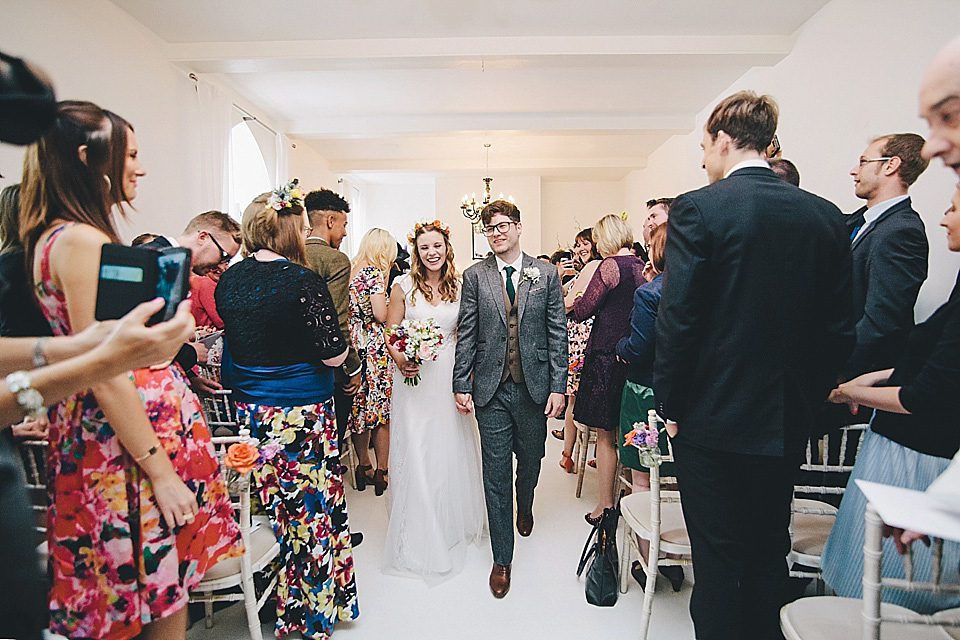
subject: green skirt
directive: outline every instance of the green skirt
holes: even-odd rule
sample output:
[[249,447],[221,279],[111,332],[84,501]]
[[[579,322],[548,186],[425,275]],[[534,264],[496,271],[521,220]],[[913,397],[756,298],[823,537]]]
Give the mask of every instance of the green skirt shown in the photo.
[[[624,441],[627,433],[631,431],[635,422],[646,422],[649,409],[655,409],[654,391],[650,388],[627,380],[621,398],[619,451],[621,464],[625,467],[640,471],[648,471],[648,468],[640,464],[638,450],[631,445],[625,445]],[[666,432],[660,432],[659,447],[663,456],[668,453]],[[672,463],[663,463],[661,467],[661,475],[673,475]]]

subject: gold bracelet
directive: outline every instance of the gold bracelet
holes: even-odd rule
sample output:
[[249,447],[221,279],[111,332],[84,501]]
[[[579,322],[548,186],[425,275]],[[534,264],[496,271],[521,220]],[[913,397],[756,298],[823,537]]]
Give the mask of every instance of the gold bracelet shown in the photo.
[[134,458],[135,463],[140,464],[148,458],[153,455],[159,451],[160,445],[156,444],[151,447],[146,453],[139,457]]

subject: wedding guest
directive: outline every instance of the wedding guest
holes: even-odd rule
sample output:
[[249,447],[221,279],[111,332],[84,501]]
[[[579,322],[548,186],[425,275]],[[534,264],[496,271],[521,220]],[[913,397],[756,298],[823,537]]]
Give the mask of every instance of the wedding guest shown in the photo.
[[784,181],[797,187],[800,187],[800,175],[798,170],[794,163],[781,157],[777,157],[768,160],[770,167],[774,172],[777,177]]
[[[638,452],[635,447],[623,444],[626,436],[633,428],[634,423],[648,421],[648,411],[655,408],[654,392],[652,386],[655,338],[655,326],[662,288],[666,234],[666,223],[661,223],[651,232],[649,250],[651,280],[639,286],[634,292],[630,334],[618,341],[616,349],[618,358],[628,364],[627,377],[621,400],[619,440],[619,458],[631,478],[633,491],[645,491],[650,489],[650,471],[640,463]],[[661,566],[658,571],[670,581],[675,592],[680,591],[684,578],[683,568],[679,566]],[[643,588],[646,582],[646,576],[639,561],[635,561],[631,569],[632,575]],[[658,442],[662,454],[668,454],[667,436],[662,434]],[[660,468],[662,475],[673,475],[671,463],[663,463]],[[641,554],[647,557],[650,542],[640,539]]]
[[617,214],[609,214],[599,220],[592,231],[597,250],[603,258],[582,296],[575,300],[572,310],[573,319],[581,322],[593,316],[594,321],[586,347],[573,420],[597,430],[597,461],[599,480],[599,494],[597,506],[584,516],[591,525],[598,523],[604,509],[614,506],[614,485],[617,463],[617,444],[621,399],[626,377],[626,365],[616,359],[616,344],[630,331],[630,315],[634,291],[644,281],[641,274],[644,264],[632,253],[633,233],[627,221]]
[[960,111],[960,35],[952,40],[938,52],[925,71],[921,84],[919,94],[920,115],[927,121],[930,131],[922,151],[924,157],[928,159],[938,157],[960,177],[960,120],[957,116]]
[[642,228],[642,234],[644,249],[648,251],[652,232],[659,225],[665,223],[668,217],[669,208],[674,198],[664,197],[647,200],[646,204],[647,210],[647,214],[644,220]]
[[[49,502],[47,536],[50,554],[50,630],[70,638],[185,637],[188,592],[218,560],[240,554],[239,532],[199,403],[176,366],[125,372],[66,399],[51,409],[47,471]],[[144,176],[133,129],[125,120],[88,102],[59,102],[53,129],[27,150],[21,198],[21,231],[40,305],[55,335],[79,332],[93,324],[101,246],[120,240],[110,211],[116,206],[120,211],[136,196],[138,180]]]
[[0,336],[11,337],[44,336],[52,335],[49,325],[34,299],[25,267],[25,252],[20,240],[19,229],[20,184],[5,187],[0,194]]
[[[864,374],[841,385],[830,394],[830,402],[847,403],[855,414],[869,408],[876,409],[862,443],[833,528],[823,551],[822,561],[824,580],[842,597],[861,597],[863,562],[865,498],[854,481],[859,479],[924,491],[947,467],[960,448],[960,432],[957,428],[957,417],[960,413],[960,282],[959,278],[946,303],[910,332],[905,349],[894,368]],[[960,605],[960,596],[883,589],[883,600],[926,614]],[[948,249],[960,253],[960,190],[958,186],[940,223],[946,230]],[[957,581],[960,543],[947,541],[944,545],[944,581]],[[893,542],[884,545],[884,575],[903,578],[902,565],[895,558]],[[913,564],[919,575],[930,575],[932,557],[929,548],[915,548]]]
[[337,620],[351,620],[359,616],[352,549],[341,471],[339,444],[333,412],[334,371],[347,357],[346,341],[340,330],[335,306],[323,280],[306,266],[305,241],[311,227],[293,183],[274,192],[256,197],[242,215],[242,242],[246,258],[225,271],[215,292],[217,307],[224,322],[226,341],[222,373],[226,385],[233,389],[238,418],[259,441],[264,464],[253,471],[260,497],[283,549],[276,595],[276,636],[282,637],[296,632],[310,638],[326,638]]
[[[373,485],[378,497],[386,490],[389,454],[390,403],[392,387],[393,369],[387,349],[384,324],[387,318],[387,303],[386,280],[397,254],[397,241],[390,233],[375,227],[364,235],[352,264],[353,271],[349,287],[349,310],[351,342],[358,347],[363,363],[359,388],[354,395],[349,424],[359,462],[356,472],[357,489],[362,492],[368,483]],[[376,472],[371,464],[369,449],[371,434],[376,458]]]
[[574,246],[575,264],[579,266],[578,274],[565,289],[564,303],[567,315],[568,347],[568,369],[566,395],[567,405],[564,416],[564,428],[552,430],[553,436],[564,441],[560,464],[568,473],[575,473],[575,464],[572,457],[576,436],[576,429],[573,418],[573,411],[583,363],[584,352],[593,322],[592,317],[580,322],[569,317],[576,299],[582,295],[600,263],[601,258],[593,242],[592,229],[587,228],[580,231],[575,237]]
[[225,261],[203,270],[205,275],[190,275],[190,296],[192,303],[191,308],[197,327],[211,327],[219,330],[223,330],[223,322],[216,309],[215,291],[220,278],[229,263]]
[[662,295],[657,317],[654,382],[659,417],[677,422],[678,433],[672,441],[683,512],[692,551],[695,579],[690,609],[698,639],[780,638],[779,611],[790,595],[785,556],[790,548],[789,527],[794,478],[814,416],[852,347],[849,239],[835,205],[778,179],[769,168],[765,154],[777,128],[778,108],[772,98],[742,91],[722,99],[709,116],[701,138],[702,162],[710,185],[677,197],[670,205]]
[[865,201],[865,205],[846,218],[853,255],[853,298],[857,340],[854,351],[841,373],[841,381],[847,381],[863,373],[890,368],[897,362],[905,347],[907,336],[913,326],[915,305],[920,289],[927,277],[929,248],[924,223],[913,207],[908,190],[928,166],[928,161],[920,155],[925,139],[914,133],[884,135],[873,139],[855,162],[849,174],[853,177],[855,195]]
[[[306,242],[306,265],[323,279],[329,291],[336,309],[340,329],[348,351],[346,360],[334,373],[334,406],[338,437],[343,450],[353,401],[352,397],[359,387],[361,374],[361,360],[351,340],[349,324],[348,289],[351,278],[351,260],[339,249],[347,234],[349,203],[334,191],[325,188],[309,192],[303,200],[310,224],[310,229]],[[362,534],[355,532],[354,546],[362,539]]]

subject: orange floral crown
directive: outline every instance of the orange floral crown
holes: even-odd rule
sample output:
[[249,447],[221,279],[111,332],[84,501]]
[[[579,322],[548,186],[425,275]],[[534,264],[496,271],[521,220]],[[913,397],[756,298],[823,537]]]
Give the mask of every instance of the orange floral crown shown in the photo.
[[408,241],[412,244],[415,240],[419,232],[426,226],[433,226],[436,230],[440,232],[449,240],[450,232],[450,228],[438,219],[432,220],[421,220],[416,222],[412,230],[407,237]]

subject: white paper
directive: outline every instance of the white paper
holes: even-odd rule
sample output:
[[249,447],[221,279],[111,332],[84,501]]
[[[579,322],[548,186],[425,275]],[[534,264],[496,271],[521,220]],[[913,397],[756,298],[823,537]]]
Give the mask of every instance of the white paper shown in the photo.
[[886,524],[900,528],[919,532],[949,540],[960,541],[960,513],[954,508],[957,504],[956,500],[945,500],[942,493],[930,493],[880,484],[862,480],[855,480],[858,486]]

